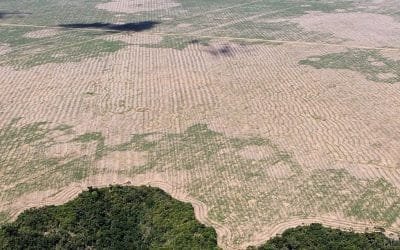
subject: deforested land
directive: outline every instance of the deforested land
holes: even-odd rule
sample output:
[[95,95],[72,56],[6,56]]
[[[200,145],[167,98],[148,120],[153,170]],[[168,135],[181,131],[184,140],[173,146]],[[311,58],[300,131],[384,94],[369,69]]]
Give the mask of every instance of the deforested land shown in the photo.
[[259,246],[288,229],[317,222],[330,228],[373,233],[379,227],[391,238],[396,238],[400,230],[400,6],[397,0],[213,0],[96,0],[92,1],[70,0],[2,0],[0,4],[0,224],[11,223],[27,208],[66,204],[89,186],[100,187],[117,184],[130,185],[148,185],[160,188],[178,200],[191,203],[198,222],[216,229],[218,246],[224,249],[244,249],[250,246]]

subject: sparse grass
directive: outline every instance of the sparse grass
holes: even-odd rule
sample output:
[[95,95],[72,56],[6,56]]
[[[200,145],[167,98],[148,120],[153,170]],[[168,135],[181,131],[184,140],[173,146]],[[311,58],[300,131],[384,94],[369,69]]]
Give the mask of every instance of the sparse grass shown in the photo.
[[10,219],[10,217],[8,213],[3,211],[4,212],[0,212],[0,225],[1,225],[9,221]]
[[[291,18],[303,15],[310,11],[332,12],[338,9],[347,9],[354,4],[350,1],[337,1],[333,2],[323,1],[297,1],[295,5],[292,1],[285,1],[260,1],[252,3],[247,2],[242,2],[242,6],[226,10],[222,10],[195,16],[191,18],[186,18],[181,21],[179,16],[168,22],[163,23],[162,28],[168,31],[196,32],[201,30],[201,35],[221,36],[257,39],[282,40],[322,41],[330,42],[331,34],[324,34],[316,32],[307,32],[294,23],[286,21],[268,23],[264,22],[266,19]],[[176,26],[182,23],[191,24],[181,28]],[[197,8],[191,5],[187,8]],[[182,6],[186,6],[184,1]],[[224,25],[219,28],[218,25]],[[218,4],[218,0],[217,2],[212,4]],[[232,24],[226,25],[232,22]]]
[[283,40],[297,40],[310,42],[321,41],[328,41],[332,36],[331,34],[305,31],[297,24],[292,22],[287,21],[273,22],[267,22],[265,18],[272,18],[269,16],[261,17],[255,20],[250,20],[244,21],[219,28],[212,30],[212,35],[217,36],[238,37],[243,39],[248,38],[252,39]]
[[5,10],[18,10],[29,14],[23,17],[16,16],[11,16],[6,19],[8,23],[28,24],[45,25],[54,26],[60,24],[60,21],[73,23],[80,22],[93,22],[106,19],[110,19],[114,14],[94,8],[97,3],[108,2],[105,0],[87,1],[73,0],[66,2],[62,0],[46,0],[34,2],[27,0],[22,0],[20,1],[0,1],[0,9]]
[[276,45],[280,45],[284,44],[281,42],[267,41],[262,39],[258,40],[257,39],[251,40],[249,40],[245,38],[246,39],[234,39],[230,40],[230,42],[235,43],[241,45],[269,45],[267,46]]
[[400,211],[400,199],[399,194],[397,189],[384,179],[380,179],[369,183],[366,189],[361,193],[359,197],[352,202],[348,214],[351,216],[355,216],[361,219],[372,219],[376,221],[384,222],[386,226],[390,226],[398,218]]
[[[104,31],[61,30],[60,34],[46,38],[28,38],[23,36],[28,32],[42,29],[31,27],[0,27],[1,34],[0,42],[12,47],[12,51],[0,56],[0,65],[11,65],[17,69],[23,69],[49,63],[77,62],[85,58],[95,57],[114,52],[127,45],[120,41],[108,41],[95,37],[105,35]],[[188,28],[181,29],[188,32],[212,27],[224,20],[238,20],[267,11],[266,17],[271,18],[299,16],[309,11],[320,11],[329,12],[339,9],[345,9],[351,5],[351,1],[338,1],[334,3],[322,1],[299,1],[294,7],[292,1],[262,1],[227,10],[223,10],[204,15],[196,15],[199,11],[203,12],[236,4],[246,4],[246,2],[239,0],[227,3],[223,1],[205,2],[186,0],[181,2],[182,6],[168,12],[160,12],[160,18],[172,19],[172,21],[161,21],[160,30],[175,30],[177,24],[184,22],[192,25]],[[76,0],[67,2],[59,0],[47,2],[45,8],[43,4],[31,3],[26,0],[21,1],[3,1],[0,5],[0,9],[20,9],[32,13],[23,18],[12,17],[7,19],[7,23],[44,25],[45,26],[56,26],[62,24],[57,17],[68,16],[68,20],[62,20],[67,23],[80,23],[111,22],[115,18],[114,13],[96,9],[95,5],[106,1],[101,0],[83,3]],[[207,31],[205,35],[234,36],[244,38],[305,40],[310,41],[325,39],[327,34],[305,33],[293,23],[262,23],[243,20],[237,24],[232,25]],[[157,48],[166,48],[183,49],[192,43],[198,43],[202,45],[207,45],[210,39],[176,35],[166,35],[159,44],[142,46]],[[135,14],[127,14],[123,17],[119,17],[120,22],[128,22],[143,21],[146,17],[145,13],[137,13]],[[182,10],[189,14],[182,17]],[[179,19],[190,17],[191,15],[195,16],[181,21]]]
[[84,94],[89,96],[93,96],[97,94],[94,92],[88,91],[90,92],[85,92]]
[[99,132],[90,132],[77,136],[73,141],[81,142],[82,143],[86,143],[94,141],[96,142],[96,151],[95,155],[98,159],[102,157],[107,149],[105,145],[105,139],[103,135]]
[[[369,50],[353,49],[345,52],[328,54],[319,56],[313,56],[299,62],[301,65],[309,65],[318,69],[324,68],[335,69],[346,69],[358,72],[366,76],[367,79],[378,82],[394,83],[400,81],[400,61],[390,59],[383,56],[376,50]],[[384,78],[379,74],[390,74],[388,78]]]
[[[188,32],[215,27],[216,25],[236,20],[238,21],[236,30],[239,37],[254,38],[255,34],[263,33],[265,38],[271,37],[264,31],[262,26],[258,27],[253,23],[249,24],[253,28],[253,32],[245,32],[248,27],[245,23],[245,18],[265,13],[265,17],[270,18],[281,18],[294,17],[306,14],[309,11],[313,11],[332,12],[338,9],[347,9],[354,5],[351,1],[342,0],[333,2],[331,1],[307,0],[296,1],[295,5],[292,0],[286,0],[258,1],[253,3],[244,1],[229,1],[229,3],[222,1],[213,1],[215,2],[186,0],[181,2],[182,7],[188,14],[183,16],[178,12],[171,15],[172,20],[163,23],[163,29],[176,31],[177,29],[186,32]],[[225,28],[219,29],[210,29],[210,31],[217,31],[216,34],[229,34]],[[175,28],[179,23],[190,23],[191,27]],[[223,9],[237,4],[245,4],[235,8]],[[199,16],[198,13],[213,11]],[[240,33],[240,29],[244,29],[244,33]],[[190,18],[192,13],[197,14]]]
[[75,62],[92,57],[101,56],[105,54],[117,51],[124,46],[124,42],[114,41],[108,41],[98,39],[100,40],[93,40],[70,46],[63,47],[59,50],[53,50],[47,51],[33,55],[28,58],[24,58],[21,60],[11,62],[11,64],[26,68],[49,63],[56,63]]
[[94,141],[104,141],[104,136],[99,132],[90,132],[78,136],[73,140],[76,141],[83,143]]
[[242,7],[231,10],[229,14],[241,15],[246,14],[246,16],[249,16],[264,12],[270,17],[275,18],[280,18],[295,17],[307,14],[307,12],[314,11],[326,12],[327,13],[336,11],[338,9],[348,9],[355,4],[351,1],[344,0],[332,1],[308,0],[295,1],[297,2],[294,5],[292,0],[274,0],[272,1],[261,1]]
[[117,51],[126,45],[120,41],[110,41],[101,39],[99,36],[106,34],[101,31],[62,31],[53,37],[45,38],[28,38],[23,36],[29,31],[38,30],[37,29],[22,27],[8,27],[6,28],[0,27],[1,37],[0,42],[9,45],[12,49],[7,53],[0,55],[0,65],[10,65],[17,69],[23,69],[49,63],[56,63],[75,62],[87,58],[99,56]]
[[184,49],[190,45],[191,44],[199,44],[205,46],[207,46],[209,42],[212,39],[204,38],[200,38],[184,36],[172,35],[166,35],[165,37],[164,35],[160,43],[148,45],[142,45],[143,47],[154,48],[171,48],[180,50]]
[[[1,199],[9,200],[28,192],[63,186],[72,181],[79,180],[86,177],[88,167],[87,160],[83,157],[72,159],[67,159],[63,157],[51,157],[45,153],[52,146],[63,143],[56,140],[57,136],[70,134],[73,127],[63,124],[53,127],[48,123],[44,122],[40,122],[23,125],[19,125],[20,119],[14,119],[10,123],[0,130],[0,173],[2,176],[2,185],[5,185]],[[9,152],[14,152],[11,156]]]

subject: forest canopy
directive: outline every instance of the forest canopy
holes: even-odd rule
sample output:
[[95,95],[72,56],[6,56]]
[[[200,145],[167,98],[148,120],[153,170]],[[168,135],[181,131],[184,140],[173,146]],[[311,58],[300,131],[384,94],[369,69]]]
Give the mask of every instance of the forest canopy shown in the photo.
[[107,188],[91,188],[87,191],[82,192],[78,197],[62,205],[30,209],[20,214],[16,221],[2,226],[0,230],[0,249],[6,249],[138,249],[218,249],[216,232],[213,228],[202,225],[195,219],[193,207],[189,204],[174,199],[163,191],[157,188],[143,186],[137,187],[111,186]]
[[382,232],[360,233],[351,232],[325,227],[320,224],[315,223],[307,226],[298,226],[298,227],[285,230],[281,236],[277,236],[269,240],[264,244],[258,247],[249,247],[248,250],[253,249],[261,250],[294,249],[321,250],[327,249],[332,250],[373,250],[377,249],[384,250],[389,250],[400,249],[400,241],[388,238]]

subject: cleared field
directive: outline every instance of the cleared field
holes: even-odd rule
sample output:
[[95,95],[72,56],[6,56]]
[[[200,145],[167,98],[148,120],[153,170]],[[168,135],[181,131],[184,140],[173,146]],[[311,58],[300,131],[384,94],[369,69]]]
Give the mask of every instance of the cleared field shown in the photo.
[[74,197],[88,186],[103,186],[111,184],[149,184],[163,188],[173,196],[193,204],[198,219],[216,228],[220,247],[235,249],[261,243],[284,229],[304,223],[319,222],[330,226],[363,231],[367,228],[384,227],[388,233],[398,234],[400,229],[400,7],[397,1],[284,1],[280,0],[232,1],[124,1],[6,1],[0,3],[0,221],[11,219],[28,207],[50,204],[60,204]]

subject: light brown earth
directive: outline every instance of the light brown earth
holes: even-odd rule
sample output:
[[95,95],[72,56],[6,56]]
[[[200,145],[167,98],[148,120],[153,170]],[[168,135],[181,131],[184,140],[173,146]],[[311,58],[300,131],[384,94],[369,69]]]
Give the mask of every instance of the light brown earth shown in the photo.
[[112,12],[127,13],[133,13],[149,11],[160,10],[167,9],[175,7],[180,6],[180,4],[172,0],[118,0],[114,0],[109,2],[98,4],[96,8]]
[[11,49],[8,45],[4,44],[0,44],[0,55],[2,55],[8,53],[10,50],[11,52]]
[[151,35],[143,34],[139,36],[133,33],[129,35],[124,34],[122,35],[117,35],[105,36],[104,39],[114,41],[116,40],[124,42],[130,45],[149,45],[161,43],[162,37],[154,34]]
[[379,78],[384,80],[397,77],[397,75],[393,73],[379,73],[378,76]]
[[308,14],[291,20],[298,23],[299,23],[301,27],[308,31],[315,31],[334,34],[337,37],[348,39],[344,44],[351,45],[366,46],[387,47],[398,46],[400,38],[400,23],[390,16],[380,14],[356,12],[344,13],[332,13],[312,12]]
[[124,169],[128,169],[132,167],[136,167],[144,165],[147,163],[147,154],[143,152],[128,151],[124,151],[120,152],[116,151],[118,152],[114,152],[100,160],[96,163],[97,167],[103,169],[107,172],[107,169],[118,169],[122,170]]
[[396,61],[400,60],[400,53],[396,50],[392,51],[384,51],[383,50],[382,55],[393,60],[398,60]]
[[269,157],[274,153],[272,148],[269,146],[259,147],[261,146],[248,146],[243,149],[239,151],[239,153],[243,158],[256,160],[260,160],[264,158]]
[[60,33],[60,30],[54,29],[42,29],[40,30],[32,31],[25,34],[24,36],[28,38],[43,38],[52,37]]

